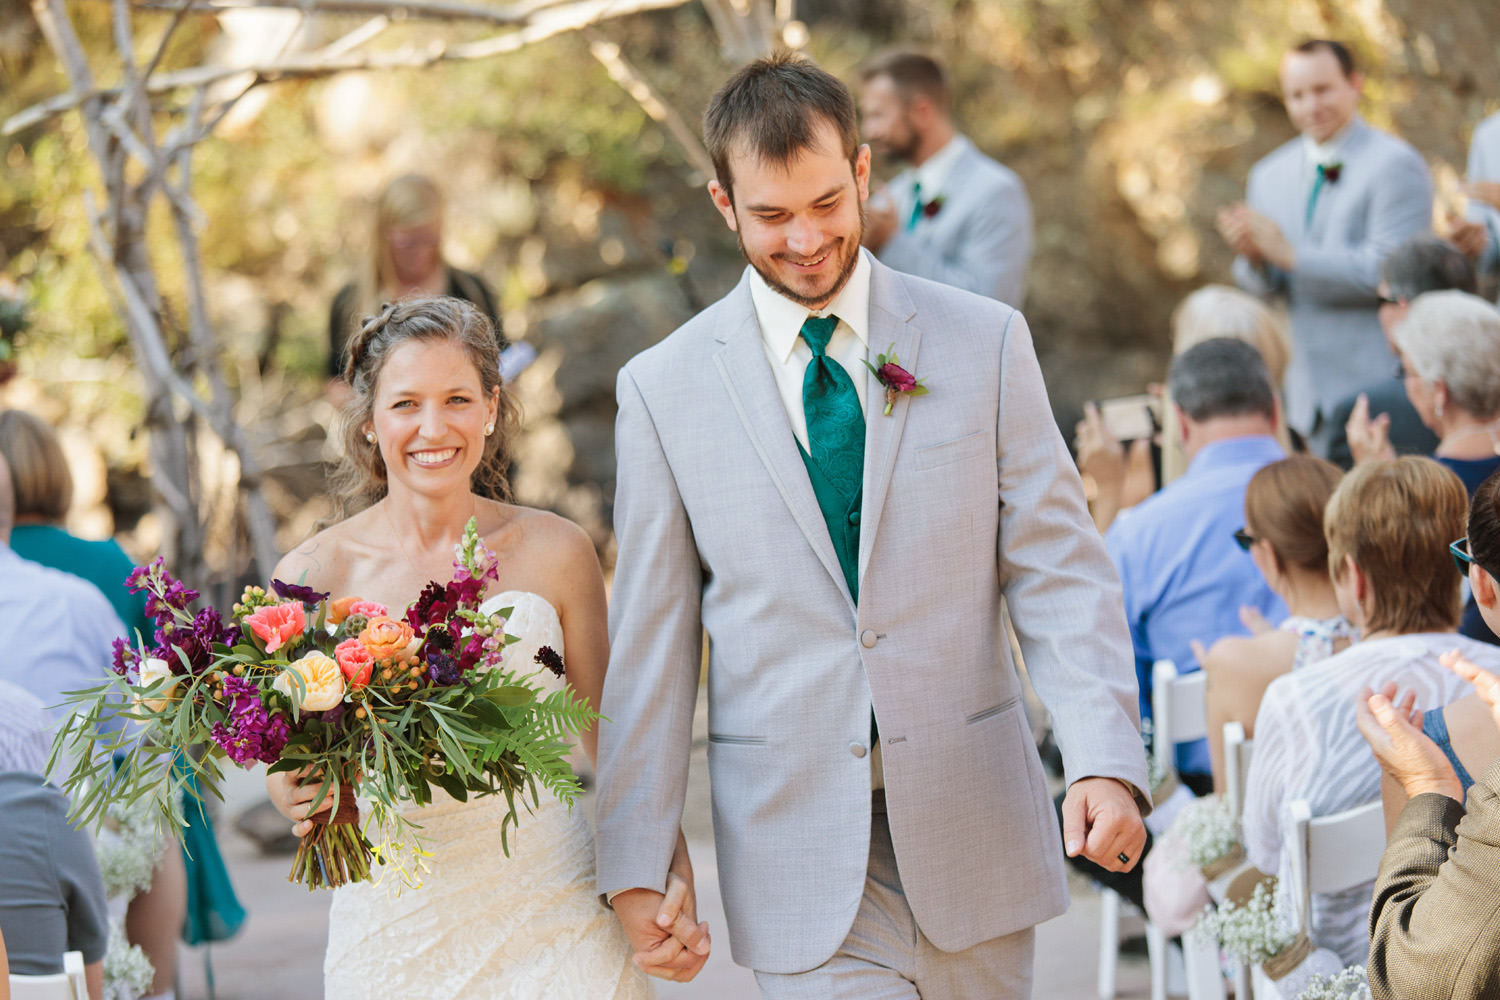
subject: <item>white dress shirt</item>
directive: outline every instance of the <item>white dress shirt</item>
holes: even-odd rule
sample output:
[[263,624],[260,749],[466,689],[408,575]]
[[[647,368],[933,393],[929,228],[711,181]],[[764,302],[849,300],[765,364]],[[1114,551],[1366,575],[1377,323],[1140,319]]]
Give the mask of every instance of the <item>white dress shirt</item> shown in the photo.
[[962,134],[955,134],[945,145],[914,169],[914,180],[919,184],[923,202],[929,202],[942,193],[945,185],[953,167],[970,143]]
[[856,266],[845,286],[825,309],[814,312],[774,291],[752,267],[749,273],[751,294],[762,336],[762,341],[776,384],[795,436],[805,450],[808,446],[803,400],[804,376],[812,357],[811,349],[800,336],[801,327],[809,315],[837,316],[840,321],[825,348],[828,356],[838,362],[850,376],[863,412],[866,402],[868,371],[862,362],[869,357],[869,300],[871,268],[866,250],[861,248]]
[[1326,167],[1342,162],[1342,150],[1356,120],[1357,115],[1325,142],[1318,142],[1305,133],[1301,134],[1306,174],[1313,176],[1318,166]]
[[[866,408],[868,370],[863,362],[870,358],[869,327],[871,267],[867,250],[860,247],[858,261],[848,281],[826,308],[814,312],[774,291],[754,268],[749,269],[751,295],[768,361],[795,436],[802,448],[809,451],[803,400],[805,371],[813,356],[810,348],[800,335],[802,324],[811,315],[838,317],[839,322],[828,343],[825,353],[842,366],[851,378],[863,413]],[[870,755],[873,789],[883,788],[883,768],[879,742],[875,742]]]

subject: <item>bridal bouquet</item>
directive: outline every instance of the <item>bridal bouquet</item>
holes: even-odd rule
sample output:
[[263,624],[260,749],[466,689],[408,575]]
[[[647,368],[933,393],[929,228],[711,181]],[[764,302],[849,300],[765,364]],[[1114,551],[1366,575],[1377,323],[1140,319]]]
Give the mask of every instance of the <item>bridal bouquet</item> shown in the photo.
[[[189,610],[198,595],[167,574],[160,559],[131,573],[128,586],[148,593],[147,612],[157,623],[153,643],[116,641],[113,678],[94,688],[72,693],[74,713],[58,734],[52,759],[73,757],[66,785],[80,822],[99,820],[112,807],[147,801],[170,822],[182,828],[182,790],[195,797],[193,774],[215,788],[224,758],[243,768],[264,762],[270,772],[299,771],[320,784],[313,809],[332,798],[335,807],[302,839],[289,879],[313,888],[369,879],[373,857],[397,865],[406,881],[415,881],[397,859],[422,855],[417,826],[402,817],[401,804],[430,804],[434,786],[461,802],[471,795],[504,794],[510,810],[502,822],[502,849],[521,805],[537,804],[539,787],[571,805],[581,787],[566,760],[569,739],[597,716],[568,689],[549,692],[535,681],[540,668],[563,672],[561,656],[544,646],[529,672],[501,669],[508,607],[490,615],[479,611],[486,585],[497,577],[494,555],[481,543],[472,518],[456,551],[454,580],[429,583],[400,618],[377,603],[274,581],[272,591],[248,587],[227,618],[215,609]],[[201,761],[182,753],[184,766],[170,766],[179,747],[206,746]],[[356,794],[371,802],[370,815],[361,824]]]

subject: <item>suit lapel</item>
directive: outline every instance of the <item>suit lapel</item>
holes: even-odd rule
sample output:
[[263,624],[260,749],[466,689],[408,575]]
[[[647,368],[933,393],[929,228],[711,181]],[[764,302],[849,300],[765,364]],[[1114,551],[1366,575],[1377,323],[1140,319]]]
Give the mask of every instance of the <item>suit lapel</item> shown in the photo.
[[[873,373],[867,373],[866,418],[866,440],[859,559],[859,577],[862,582],[880,526],[884,506],[912,397],[899,395],[889,416],[884,415],[885,388]],[[915,320],[915,309],[896,272],[876,262],[872,262],[869,338],[869,360],[873,366],[877,354],[895,352],[902,368],[921,378],[918,361],[921,332]]]
[[757,455],[813,551],[853,609],[854,604],[812,487],[767,359],[746,279],[733,293],[728,314],[740,317],[736,325],[733,320],[717,337],[723,344],[713,357],[734,408],[747,433]]

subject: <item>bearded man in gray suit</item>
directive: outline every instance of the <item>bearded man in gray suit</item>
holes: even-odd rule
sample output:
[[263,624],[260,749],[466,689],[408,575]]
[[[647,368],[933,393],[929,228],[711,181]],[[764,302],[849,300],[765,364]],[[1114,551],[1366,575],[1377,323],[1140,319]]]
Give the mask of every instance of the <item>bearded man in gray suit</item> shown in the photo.
[[1430,173],[1421,156],[1404,141],[1367,126],[1357,113],[1363,81],[1347,48],[1337,41],[1311,40],[1284,55],[1279,77],[1289,118],[1302,134],[1259,161],[1250,172],[1246,202],[1222,210],[1217,221],[1219,230],[1238,255],[1233,267],[1239,285],[1265,298],[1284,300],[1290,308],[1293,354],[1285,376],[1284,399],[1288,424],[1305,436],[1318,454],[1326,455],[1335,429],[1329,417],[1340,401],[1395,369],[1397,359],[1385,342],[1378,317],[1379,264],[1393,248],[1410,237],[1430,233],[1433,191]]
[[[886,268],[860,247],[861,207],[868,195],[869,149],[858,144],[852,97],[837,78],[789,53],[747,65],[714,96],[705,115],[706,142],[717,170],[708,190],[751,265],[734,291],[622,368],[618,381],[616,528],[619,544],[611,611],[612,656],[601,707],[598,882],[649,970],[668,978],[690,977],[702,959],[656,923],[683,809],[704,631],[708,634],[709,761],[720,878],[734,960],[755,970],[767,998],[1006,998],[1030,996],[1033,926],[1066,908],[1061,844],[1118,872],[1134,865],[1143,846],[1146,775],[1129,641],[1117,577],[1084,505],[1080,481],[1051,414],[1026,322],[1011,306]],[[1051,711],[1070,780],[1061,842],[999,617],[1005,595],[1032,680]]]
[[1017,308],[1022,307],[1033,243],[1033,214],[1024,184],[1015,173],[979,151],[967,137],[957,132],[951,117],[951,90],[942,66],[927,54],[906,50],[892,50],[874,56],[862,69],[860,108],[866,139],[883,155],[908,166],[871,200],[863,243],[889,267],[998,299]]

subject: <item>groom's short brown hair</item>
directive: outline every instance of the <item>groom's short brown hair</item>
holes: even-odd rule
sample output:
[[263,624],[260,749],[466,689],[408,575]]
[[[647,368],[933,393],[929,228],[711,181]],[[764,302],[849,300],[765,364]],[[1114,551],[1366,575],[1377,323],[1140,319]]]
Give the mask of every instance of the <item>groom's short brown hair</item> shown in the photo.
[[845,84],[803,56],[784,50],[741,67],[713,96],[704,114],[703,125],[705,140],[719,183],[732,198],[732,177],[728,159],[733,151],[747,152],[767,163],[788,164],[814,144],[819,126],[824,120],[835,128],[852,168],[859,148],[855,103]]

